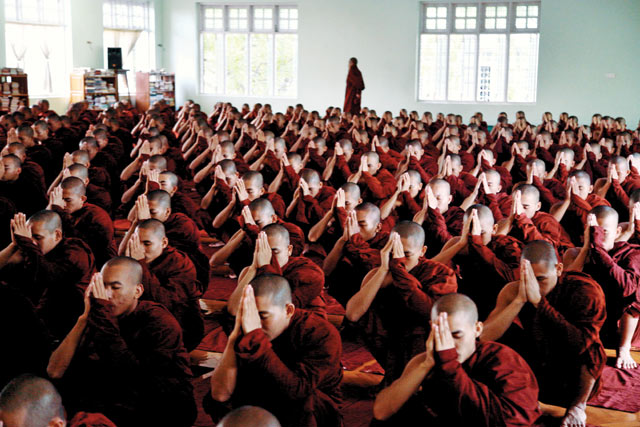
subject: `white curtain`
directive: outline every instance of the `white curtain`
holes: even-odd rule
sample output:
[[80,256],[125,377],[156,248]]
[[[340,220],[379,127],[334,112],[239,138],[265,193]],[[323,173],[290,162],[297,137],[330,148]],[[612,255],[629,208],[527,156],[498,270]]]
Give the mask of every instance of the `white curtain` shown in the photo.
[[25,44],[21,42],[18,46],[15,42],[11,42],[11,46],[12,50],[17,62],[17,67],[20,68],[24,69],[25,68],[24,63],[24,59],[26,52],[27,48]]
[[53,91],[52,78],[51,74],[50,59],[51,51],[48,44],[46,37],[42,42],[41,46],[41,50],[45,59],[44,86],[46,93],[52,93]]

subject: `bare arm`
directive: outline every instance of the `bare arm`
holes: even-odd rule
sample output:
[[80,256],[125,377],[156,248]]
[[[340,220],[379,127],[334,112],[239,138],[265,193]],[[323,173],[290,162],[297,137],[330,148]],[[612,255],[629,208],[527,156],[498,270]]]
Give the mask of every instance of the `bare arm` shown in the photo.
[[129,164],[122,172],[120,176],[120,180],[122,181],[126,181],[130,179],[134,174],[135,172],[139,170],[142,165],[142,158],[139,156]]
[[386,269],[381,266],[376,269],[369,272],[364,278],[360,289],[354,296],[350,298],[346,306],[346,316],[350,321],[355,322],[359,320],[364,315],[371,305],[381,287],[385,281],[385,279],[389,281],[391,280],[388,269]]
[[347,243],[343,236],[336,241],[336,242],[330,253],[328,254],[323,263],[323,269],[325,277],[331,274],[335,269],[340,259],[341,259],[344,246]]
[[310,229],[308,236],[309,242],[314,242],[318,241],[325,231],[334,214],[334,210],[330,209],[323,217],[323,218]]
[[494,341],[500,338],[508,329],[518,315],[524,305],[527,301],[523,282],[511,282],[503,288],[498,296],[496,306],[484,323],[484,329],[481,336],[481,341]]
[[210,260],[210,266],[220,265],[224,264],[228,258],[240,245],[245,235],[244,230],[238,230],[225,245],[212,256]]

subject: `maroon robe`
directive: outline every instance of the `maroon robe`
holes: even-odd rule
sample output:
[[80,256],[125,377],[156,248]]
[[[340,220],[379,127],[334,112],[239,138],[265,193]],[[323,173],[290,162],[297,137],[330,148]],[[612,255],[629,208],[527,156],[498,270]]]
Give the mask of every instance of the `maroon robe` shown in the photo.
[[569,235],[555,218],[551,215],[547,213],[538,211],[531,219],[527,217],[523,214],[515,216],[510,235],[523,242],[528,243],[537,240],[546,240],[553,244],[561,255],[567,249],[574,246]]
[[595,194],[592,193],[588,195],[586,200],[575,194],[572,194],[570,204],[560,222],[571,238],[574,245],[581,246],[583,242],[584,230],[587,220],[587,216],[592,209],[598,206],[610,206],[609,202],[605,199]]
[[166,307],[176,319],[182,328],[183,334],[183,340],[187,351],[193,350],[201,341],[204,336],[204,325],[198,299],[203,295],[197,284],[197,276],[195,267],[188,256],[169,246],[164,249],[163,253],[149,264],[143,260],[139,262],[143,267],[143,279],[144,291],[143,298],[160,303]]
[[461,234],[464,212],[459,206],[450,206],[444,214],[440,213],[438,208],[434,209],[427,207],[427,212],[423,224],[426,235],[425,243],[427,246],[427,255],[432,256],[438,254],[448,240]]
[[[92,298],[87,329],[71,363],[60,382],[60,389],[67,410],[71,415],[79,410],[103,413],[119,427],[149,425],[192,426],[196,416],[196,407],[190,382],[189,356],[183,345],[181,329],[175,318],[161,304],[149,301],[139,301],[132,313],[117,319],[113,314],[113,304],[109,301]],[[158,408],[170,408],[170,410],[158,410]]]
[[538,405],[538,385],[535,376],[526,361],[510,348],[495,342],[478,342],[474,353],[461,365],[457,360],[458,355],[455,348],[436,352],[436,364],[423,383],[422,392],[418,396],[429,414],[425,421],[428,425],[441,426],[468,425],[489,427],[501,425],[511,426],[522,425],[532,425],[541,415]]
[[344,107],[343,111],[355,114],[359,114],[361,109],[361,92],[366,88],[360,71],[356,64],[350,67],[347,79]]
[[208,257],[204,254],[200,248],[200,234],[197,225],[192,219],[181,213],[173,212],[164,223],[166,236],[169,240],[169,244],[187,255],[193,263],[196,269],[199,289],[203,292],[206,291],[209,281],[209,262]]
[[365,187],[362,190],[362,197],[363,201],[367,201],[379,206],[387,200],[395,191],[397,186],[397,182],[393,175],[386,169],[380,168],[375,176],[368,172],[363,172],[361,176],[360,185]]
[[234,407],[245,405],[253,405],[262,407],[273,413],[284,427],[317,426],[342,426],[342,417],[338,408],[341,401],[340,385],[343,374],[340,362],[342,345],[339,333],[329,322],[305,310],[296,309],[288,327],[283,333],[271,342],[262,329],[257,329],[238,339],[235,349],[238,360],[238,378],[232,400]]

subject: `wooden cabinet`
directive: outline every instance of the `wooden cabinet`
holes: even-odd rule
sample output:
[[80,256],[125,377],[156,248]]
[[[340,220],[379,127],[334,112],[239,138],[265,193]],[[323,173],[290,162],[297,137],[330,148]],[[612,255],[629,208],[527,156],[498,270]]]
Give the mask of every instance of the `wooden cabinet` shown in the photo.
[[20,105],[29,105],[28,85],[27,74],[19,73],[2,72],[0,75],[0,112],[13,112],[17,110]]
[[90,105],[91,109],[107,109],[119,100],[118,89],[118,75],[112,70],[95,70],[87,71],[81,70],[75,71],[71,74],[71,86],[70,97],[72,103],[86,100]]
[[168,73],[160,71],[153,71],[149,72],[136,72],[136,109],[142,113],[148,110],[151,105],[156,102],[164,99],[168,105],[175,108],[175,75],[172,73]]

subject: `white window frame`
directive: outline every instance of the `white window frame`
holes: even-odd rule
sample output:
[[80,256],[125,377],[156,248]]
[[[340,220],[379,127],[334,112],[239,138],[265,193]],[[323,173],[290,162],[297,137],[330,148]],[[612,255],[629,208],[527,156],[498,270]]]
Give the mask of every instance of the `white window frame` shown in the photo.
[[[299,8],[297,4],[289,3],[270,3],[260,4],[240,3],[236,4],[218,3],[200,3],[198,24],[199,36],[199,77],[198,88],[200,95],[248,98],[296,99],[298,92],[298,74],[299,68],[297,51],[294,69],[296,77],[295,98],[279,96],[275,93],[276,75],[276,38],[278,34],[298,34],[297,30],[288,29],[284,30],[280,29],[280,9],[296,9],[298,13],[297,21],[299,29]],[[247,95],[229,95],[225,93],[227,84],[226,67],[226,51],[221,56],[223,62],[222,91],[218,93],[204,92],[204,44],[203,37],[204,33],[215,33],[223,35],[227,33],[238,34],[247,34],[247,50],[248,54],[247,67]],[[270,85],[273,91],[271,95],[263,96],[251,95],[251,57],[250,42],[252,33],[259,34],[272,34],[272,58],[273,70]],[[254,29],[254,8],[263,9],[271,8],[273,10],[272,17],[272,30]],[[223,29],[207,29],[205,25],[205,12],[206,8],[223,8]],[[247,8],[247,29],[230,29],[228,10],[236,8]],[[226,49],[225,43],[223,42],[224,49]]]
[[[416,84],[416,102],[423,103],[439,104],[443,103],[460,104],[487,104],[491,105],[536,104],[537,100],[537,88],[538,70],[536,70],[536,83],[534,91],[534,100],[526,102],[516,101],[508,101],[510,45],[510,35],[515,34],[540,34],[541,1],[488,0],[484,1],[466,0],[436,1],[425,1],[420,4],[420,33],[418,39],[417,77]],[[476,72],[474,96],[474,100],[461,101],[448,99],[449,95],[449,66],[450,38],[451,34],[476,34]],[[480,34],[506,34],[505,57],[504,100],[495,102],[478,100],[478,92],[479,76],[478,63],[480,52]],[[425,34],[432,34],[447,35],[447,51],[445,77],[445,99],[433,100],[420,99],[421,61],[421,36]],[[476,6],[476,30],[456,30],[455,25],[455,6]],[[485,29],[485,8],[492,6],[507,6],[507,24],[505,29]],[[517,6],[533,6],[538,6],[537,28],[533,29],[527,28],[517,29],[515,23]],[[447,7],[447,26],[446,30],[426,29],[427,7]]]

